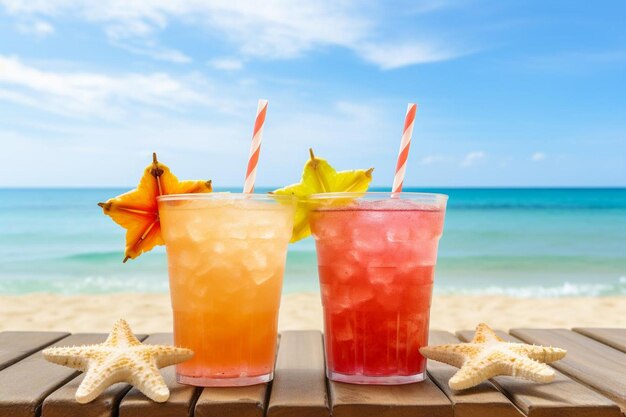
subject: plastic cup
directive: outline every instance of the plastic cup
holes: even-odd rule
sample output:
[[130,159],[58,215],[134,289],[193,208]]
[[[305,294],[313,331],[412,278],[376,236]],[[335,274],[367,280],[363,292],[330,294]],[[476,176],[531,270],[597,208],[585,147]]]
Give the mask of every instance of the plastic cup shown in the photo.
[[402,193],[398,194],[376,193],[326,193],[311,196],[311,227],[316,243],[324,318],[324,340],[328,378],[335,381],[360,384],[401,384],[424,380],[426,359],[419,353],[419,348],[428,344],[429,316],[438,244],[443,228],[447,196],[438,194]]
[[174,326],[174,341],[176,345],[192,349],[195,353],[192,359],[176,366],[177,382],[198,386],[241,386],[272,381],[277,341],[277,322],[287,248],[292,231],[296,199],[288,196],[224,193],[207,194],[187,194],[162,196],[158,199],[160,219],[167,252]]

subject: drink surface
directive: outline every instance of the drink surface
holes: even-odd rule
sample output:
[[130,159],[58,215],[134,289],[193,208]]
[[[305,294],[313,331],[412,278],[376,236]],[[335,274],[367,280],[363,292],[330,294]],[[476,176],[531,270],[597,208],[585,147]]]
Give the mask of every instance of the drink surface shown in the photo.
[[211,381],[222,378],[243,379],[272,374],[277,338],[277,321],[287,245],[291,235],[294,205],[250,200],[205,200],[160,202],[160,213],[167,250],[172,304],[174,312],[174,328],[175,344],[193,349],[195,354],[192,359],[177,366],[177,374],[192,383],[211,385]]
[[419,348],[427,344],[430,305],[438,242],[442,232],[445,207],[430,207],[406,200],[365,201],[343,208],[324,207],[313,211],[311,225],[316,242],[325,324],[325,347],[329,376],[340,374],[349,382],[365,382],[357,376],[372,377],[410,377],[424,372],[425,360],[419,353]]

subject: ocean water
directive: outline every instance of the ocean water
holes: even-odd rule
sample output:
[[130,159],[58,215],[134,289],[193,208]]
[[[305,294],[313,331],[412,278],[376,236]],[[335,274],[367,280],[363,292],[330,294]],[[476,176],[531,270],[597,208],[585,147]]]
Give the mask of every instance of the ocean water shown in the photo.
[[[626,189],[405,189],[409,191],[441,192],[450,195],[443,237],[440,244],[435,290],[439,294],[504,294],[522,297],[597,296],[626,294]],[[120,189],[0,189],[0,294],[18,294],[41,291],[58,293],[167,292],[167,269],[164,249],[159,248],[123,265],[124,231],[103,214],[95,204],[128,190]],[[309,238],[289,247],[284,289],[287,293],[319,290],[313,239]]]

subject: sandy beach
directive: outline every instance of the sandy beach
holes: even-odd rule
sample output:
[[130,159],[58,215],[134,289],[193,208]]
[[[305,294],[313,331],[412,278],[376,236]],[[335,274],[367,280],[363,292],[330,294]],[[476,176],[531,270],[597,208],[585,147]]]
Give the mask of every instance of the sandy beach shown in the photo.
[[[119,318],[127,319],[136,333],[171,332],[172,321],[168,294],[116,294],[94,295],[66,295],[35,293],[15,296],[0,295],[0,330],[49,330],[77,332],[108,332],[113,322]],[[472,328],[479,322],[486,322],[495,328],[504,329],[519,327],[569,328],[577,326],[608,327],[626,327],[626,297],[514,298],[502,296],[436,296],[433,301],[431,319],[431,328],[451,331]],[[281,307],[279,326],[281,330],[322,329],[322,315],[319,294],[314,293],[285,294]]]

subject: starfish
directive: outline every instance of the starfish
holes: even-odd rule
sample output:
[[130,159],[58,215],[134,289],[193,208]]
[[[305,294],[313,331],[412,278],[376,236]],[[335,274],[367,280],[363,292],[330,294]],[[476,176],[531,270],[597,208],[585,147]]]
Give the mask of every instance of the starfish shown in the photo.
[[558,348],[507,342],[497,336],[495,332],[483,322],[477,326],[474,338],[469,343],[451,344],[424,347],[420,349],[420,353],[427,358],[452,365],[461,369],[449,380],[449,387],[457,391],[475,386],[488,379],[500,375],[508,375],[542,383],[548,383],[554,379],[555,373],[553,369],[544,364],[562,359],[566,355],[566,350]]
[[171,346],[142,344],[133,334],[127,322],[119,319],[114,325],[112,330],[105,342],[100,344],[66,347],[54,347],[45,349],[43,353],[45,360],[85,372],[85,376],[78,388],[75,397],[78,403],[87,403],[93,400],[112,384],[120,382],[126,382],[132,384],[148,397],[157,402],[165,402],[169,397],[169,391],[158,369],[190,359],[193,355],[192,350]]

